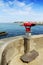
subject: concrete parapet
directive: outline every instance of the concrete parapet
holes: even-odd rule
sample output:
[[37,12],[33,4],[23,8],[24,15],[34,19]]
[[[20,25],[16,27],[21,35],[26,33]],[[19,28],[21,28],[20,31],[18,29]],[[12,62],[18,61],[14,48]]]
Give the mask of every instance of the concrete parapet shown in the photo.
[[23,38],[21,37],[22,38],[18,38],[10,41],[6,43],[3,47],[4,47],[3,50],[1,60],[1,65],[7,65],[13,58],[15,56],[21,52],[22,53],[21,47],[23,47]]

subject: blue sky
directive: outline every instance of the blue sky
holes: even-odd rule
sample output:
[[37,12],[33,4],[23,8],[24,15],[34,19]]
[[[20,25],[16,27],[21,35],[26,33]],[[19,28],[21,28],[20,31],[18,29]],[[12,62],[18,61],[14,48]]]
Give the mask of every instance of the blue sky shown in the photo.
[[3,23],[5,22],[6,23],[9,23],[7,22],[11,23],[15,21],[43,21],[43,0],[0,0],[0,23],[4,22]]

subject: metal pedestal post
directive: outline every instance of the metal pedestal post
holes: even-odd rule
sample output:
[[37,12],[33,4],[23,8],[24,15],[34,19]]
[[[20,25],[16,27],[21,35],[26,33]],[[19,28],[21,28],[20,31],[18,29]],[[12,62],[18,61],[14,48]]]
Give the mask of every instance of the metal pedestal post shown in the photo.
[[26,33],[25,37],[24,38],[24,53],[25,53],[29,52],[30,48],[30,37],[31,37],[30,33]]
[[[29,33],[28,34],[26,33],[26,36],[24,37],[24,55],[21,56],[21,58],[20,58],[24,62],[27,63],[33,60],[39,55],[38,52],[34,50],[30,51],[30,37],[31,37]],[[28,34],[29,34],[29,35]],[[27,35],[28,35],[28,36]]]

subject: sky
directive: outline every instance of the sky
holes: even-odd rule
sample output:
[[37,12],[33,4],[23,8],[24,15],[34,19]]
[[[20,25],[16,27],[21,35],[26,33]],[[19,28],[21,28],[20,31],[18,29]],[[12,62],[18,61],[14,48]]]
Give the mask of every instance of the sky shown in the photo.
[[43,21],[43,0],[0,0],[0,23],[11,23],[17,21]]

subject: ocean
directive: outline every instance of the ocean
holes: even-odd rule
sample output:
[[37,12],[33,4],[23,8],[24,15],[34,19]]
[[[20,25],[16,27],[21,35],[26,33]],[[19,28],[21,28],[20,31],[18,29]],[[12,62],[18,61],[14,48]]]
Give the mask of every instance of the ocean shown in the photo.
[[[8,33],[8,34],[4,36],[0,36],[0,39],[4,38],[17,36],[24,35],[25,35],[25,31],[26,33],[25,28],[24,26],[20,26],[19,24],[15,23],[0,23],[0,32],[4,32],[3,31]],[[32,35],[36,35],[43,34],[43,26],[41,25],[42,26],[38,25],[31,28],[31,33]]]

